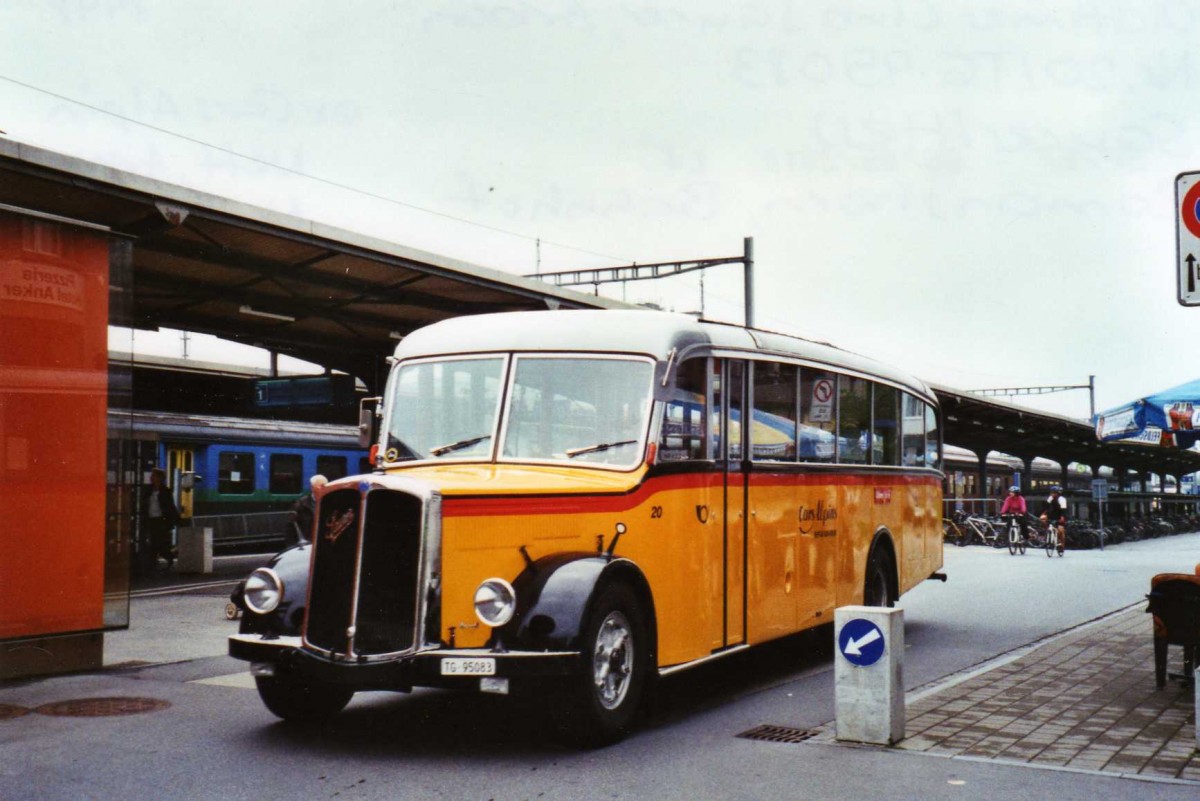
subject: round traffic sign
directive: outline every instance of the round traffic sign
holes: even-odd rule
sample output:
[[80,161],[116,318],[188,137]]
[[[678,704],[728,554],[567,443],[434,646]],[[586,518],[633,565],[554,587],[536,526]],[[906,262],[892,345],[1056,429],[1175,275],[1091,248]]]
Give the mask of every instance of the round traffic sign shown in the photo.
[[833,382],[827,379],[819,379],[814,383],[813,392],[814,399],[820,403],[826,403],[831,400],[833,393]]
[[1200,181],[1196,181],[1185,194],[1181,204],[1180,213],[1182,223],[1193,236],[1200,238]]
[[857,618],[849,621],[843,626],[838,638],[839,650],[846,659],[856,666],[863,667],[872,665],[882,657],[885,649],[885,638],[880,628],[870,620]]

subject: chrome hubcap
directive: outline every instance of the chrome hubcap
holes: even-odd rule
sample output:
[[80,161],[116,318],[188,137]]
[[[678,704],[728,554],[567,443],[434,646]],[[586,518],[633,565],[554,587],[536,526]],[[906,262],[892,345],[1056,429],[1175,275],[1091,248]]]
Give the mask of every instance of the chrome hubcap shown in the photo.
[[593,680],[599,702],[606,709],[612,710],[620,706],[628,692],[631,681],[634,658],[633,644],[629,622],[621,612],[614,610],[604,619],[597,633],[593,654]]

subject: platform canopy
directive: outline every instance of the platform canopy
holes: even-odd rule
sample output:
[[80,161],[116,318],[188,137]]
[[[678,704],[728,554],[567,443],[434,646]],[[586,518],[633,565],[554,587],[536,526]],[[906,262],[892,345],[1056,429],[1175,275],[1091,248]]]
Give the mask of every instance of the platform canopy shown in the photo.
[[629,308],[627,303],[554,287],[544,283],[158,181],[0,138],[0,209],[35,215],[110,232],[116,247],[112,270],[130,269],[134,297],[126,319],[111,322],[141,329],[178,328],[256,345],[356,375],[371,384],[399,338],[428,323],[464,314],[554,308]]
[[945,441],[984,455],[991,451],[1007,453],[1028,460],[1038,457],[1048,458],[1064,465],[1075,462],[1097,469],[1102,466],[1117,467],[1147,472],[1183,475],[1200,471],[1200,453],[1174,448],[1149,447],[1140,441],[1119,438],[1112,441],[1099,441],[1093,428],[1087,421],[1030,409],[1008,402],[942,386],[933,385],[944,414]]
[[1168,447],[1191,448],[1200,438],[1200,378],[1132,401],[1097,415],[1095,428],[1097,439],[1106,442],[1127,440]]

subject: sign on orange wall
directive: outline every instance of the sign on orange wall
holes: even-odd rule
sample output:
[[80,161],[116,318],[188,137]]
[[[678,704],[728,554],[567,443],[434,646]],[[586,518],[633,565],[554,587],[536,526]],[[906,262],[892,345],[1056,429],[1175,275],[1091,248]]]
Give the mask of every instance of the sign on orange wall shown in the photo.
[[50,221],[0,212],[0,516],[0,640],[97,629],[103,626],[109,245],[105,236]]

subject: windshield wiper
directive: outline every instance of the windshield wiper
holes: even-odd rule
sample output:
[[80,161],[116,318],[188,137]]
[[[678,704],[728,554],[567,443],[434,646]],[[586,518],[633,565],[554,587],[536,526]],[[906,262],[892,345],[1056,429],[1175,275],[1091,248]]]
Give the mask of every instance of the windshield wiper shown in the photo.
[[635,439],[598,444],[579,448],[565,450],[566,457],[572,458],[589,453],[603,451],[616,447],[633,444],[637,444],[640,440]]
[[471,446],[492,438],[490,434],[461,440],[449,444],[436,447],[430,449],[430,454],[434,456],[439,456]]

